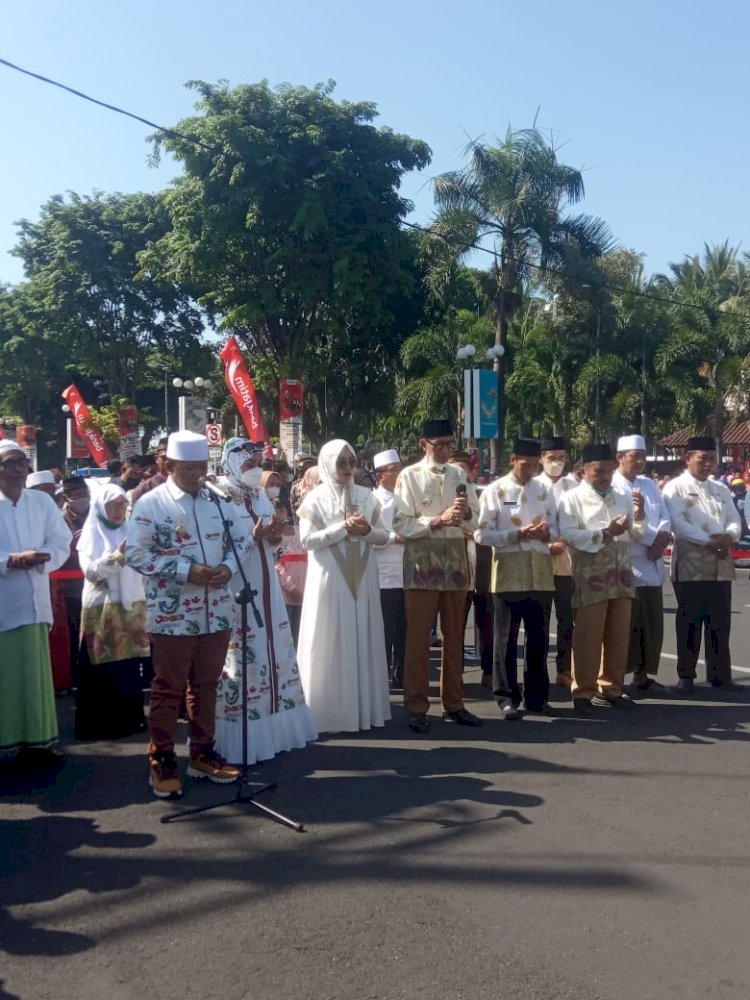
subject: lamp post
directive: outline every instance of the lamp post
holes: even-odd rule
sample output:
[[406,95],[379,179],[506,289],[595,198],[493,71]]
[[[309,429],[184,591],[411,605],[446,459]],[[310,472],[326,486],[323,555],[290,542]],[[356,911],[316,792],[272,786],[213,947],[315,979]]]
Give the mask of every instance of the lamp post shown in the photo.
[[207,409],[203,399],[204,393],[212,387],[213,383],[211,379],[196,375],[193,379],[183,379],[175,376],[172,380],[173,387],[178,390],[185,390],[185,394],[179,394],[179,430],[192,430],[198,433],[205,433],[207,418]]

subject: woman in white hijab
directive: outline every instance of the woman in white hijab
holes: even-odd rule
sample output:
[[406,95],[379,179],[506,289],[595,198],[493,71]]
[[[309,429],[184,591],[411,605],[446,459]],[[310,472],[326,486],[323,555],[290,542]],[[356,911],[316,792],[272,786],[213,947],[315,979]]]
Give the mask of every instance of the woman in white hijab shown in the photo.
[[145,674],[150,673],[150,648],[146,628],[145,578],[126,565],[124,555],[128,502],[123,488],[107,483],[95,492],[77,546],[84,583],[82,599],[81,642],[78,665],[75,729],[76,738],[86,740],[115,739],[145,730],[143,688],[149,683]]
[[[279,752],[303,747],[318,735],[311,712],[305,702],[297,661],[295,647],[274,562],[273,547],[280,545],[282,524],[275,514],[275,508],[262,487],[262,449],[245,439],[233,438],[226,443],[222,457],[223,476],[220,482],[243,502],[253,522],[254,545],[248,548],[243,561],[243,568],[252,590],[256,591],[255,601],[263,623],[262,628],[257,625],[252,610],[248,607],[247,721],[249,763],[273,758]],[[242,700],[241,683],[242,659],[240,619],[239,608],[218,690],[215,741],[218,752],[230,762],[240,763],[242,754]],[[229,585],[234,594],[243,588],[239,573]]]
[[381,726],[390,718],[389,692],[378,568],[371,546],[388,542],[388,531],[382,521],[379,501],[368,488],[356,486],[352,480],[357,463],[354,451],[346,441],[338,439],[323,445],[319,457],[320,484],[307,494],[298,510],[301,540],[308,553],[308,573],[303,602],[298,652],[303,687],[320,732],[358,731]]

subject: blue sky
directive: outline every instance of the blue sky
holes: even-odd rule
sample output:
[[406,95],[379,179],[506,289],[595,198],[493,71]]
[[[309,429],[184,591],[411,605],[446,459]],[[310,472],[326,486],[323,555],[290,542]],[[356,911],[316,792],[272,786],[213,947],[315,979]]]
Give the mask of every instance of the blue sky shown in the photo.
[[[434,161],[422,175],[409,175],[402,190],[416,203],[412,221],[427,223],[433,210],[429,177],[460,165],[467,137],[491,137],[536,121],[555,135],[563,161],[583,169],[587,194],[582,210],[605,218],[621,245],[646,253],[647,272],[659,271],[709,242],[742,243],[750,228],[750,209],[746,195],[748,151],[746,56],[750,5],[734,0],[693,13],[684,0],[638,0],[625,4],[576,0],[522,4],[500,0],[400,0],[367,4],[351,0],[287,0],[283,3],[230,0],[211,5],[193,0],[133,0],[127,5],[75,0],[4,0],[0,56],[168,126],[191,113],[194,95],[183,86],[188,79],[304,84],[335,79],[337,98],[376,102],[381,123],[429,142]],[[8,254],[16,239],[14,220],[37,217],[40,204],[58,192],[159,190],[177,171],[173,163],[154,170],[146,166],[148,129],[0,66],[4,148],[0,163],[0,282],[22,280],[20,262]]]

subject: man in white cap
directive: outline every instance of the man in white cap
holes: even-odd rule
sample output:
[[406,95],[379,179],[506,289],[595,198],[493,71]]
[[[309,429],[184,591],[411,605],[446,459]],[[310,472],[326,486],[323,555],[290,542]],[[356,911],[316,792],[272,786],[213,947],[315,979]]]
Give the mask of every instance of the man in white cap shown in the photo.
[[394,489],[402,464],[397,449],[389,449],[374,455],[373,466],[379,483],[373,492],[380,502],[383,520],[389,531],[389,542],[384,546],[374,547],[380,578],[380,592],[385,634],[386,653],[391,681],[394,687],[402,689],[406,631],[406,620],[403,581],[404,538],[392,529],[394,506]]
[[655,679],[658,670],[663,640],[663,596],[662,589],[665,577],[663,553],[671,540],[671,522],[667,506],[656,483],[644,474],[647,454],[644,437],[634,434],[620,437],[617,444],[616,459],[619,465],[612,478],[613,486],[631,495],[637,491],[642,497],[645,517],[642,539],[631,539],[631,554],[635,593],[631,609],[631,629],[627,672],[634,674],[633,683],[639,691],[660,695],[667,689]]
[[0,754],[19,753],[26,766],[46,766],[59,759],[52,748],[59,738],[49,650],[49,628],[52,622],[49,573],[60,566],[68,556],[71,536],[53,500],[38,491],[24,489],[29,467],[27,457],[15,441],[1,440],[0,445]]
[[48,470],[33,472],[27,476],[25,485],[27,489],[32,489],[40,492],[45,493],[54,499],[56,495],[56,484],[54,474]]
[[[237,561],[216,504],[200,485],[207,472],[209,454],[206,436],[182,430],[169,436],[166,450],[168,480],[139,499],[135,505],[129,525],[126,557],[129,565],[147,577],[147,627],[152,637],[154,677],[150,700],[149,782],[157,798],[178,797],[183,793],[174,748],[180,701],[184,693],[188,712],[190,743],[189,776],[224,784],[238,779],[240,770],[227,764],[214,749],[216,686],[224,664],[235,614],[235,601],[227,586],[237,569]],[[252,523],[244,508],[229,502],[224,507],[239,557],[251,543]]]

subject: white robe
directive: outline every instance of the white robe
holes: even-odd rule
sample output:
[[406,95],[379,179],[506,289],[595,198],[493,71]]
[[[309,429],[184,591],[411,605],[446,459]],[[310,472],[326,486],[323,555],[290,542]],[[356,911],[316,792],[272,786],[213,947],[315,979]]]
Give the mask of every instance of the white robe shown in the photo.
[[348,536],[344,524],[344,511],[333,513],[323,487],[318,487],[307,495],[298,511],[301,539],[308,553],[308,569],[302,608],[298,653],[299,667],[306,698],[320,732],[351,732],[382,726],[391,717],[389,700],[388,677],[378,569],[372,546],[387,544],[389,535],[380,511],[380,505],[368,489],[352,486],[350,499],[371,524],[371,530],[367,536]]

